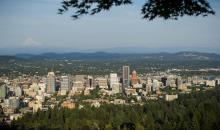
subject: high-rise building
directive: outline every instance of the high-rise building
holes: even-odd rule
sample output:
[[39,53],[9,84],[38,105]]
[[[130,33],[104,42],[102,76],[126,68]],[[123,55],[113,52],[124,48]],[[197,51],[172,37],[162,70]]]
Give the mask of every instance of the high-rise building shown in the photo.
[[70,77],[68,76],[62,76],[61,79],[61,86],[60,91],[61,89],[61,95],[66,95],[66,93],[70,90],[70,86],[71,82],[70,81]]
[[54,72],[48,72],[47,79],[47,93],[54,93],[55,91],[55,76]]
[[159,84],[158,80],[154,79],[153,82],[153,86],[152,84],[153,88],[153,91],[158,91],[159,89]]
[[146,90],[149,94],[152,90],[152,81],[150,77],[147,78],[146,86]]
[[87,87],[92,88],[95,86],[93,81],[93,77],[92,76],[88,76],[87,79]]
[[102,77],[103,78],[99,78],[97,79],[98,81],[99,88],[104,89],[108,89],[108,84],[107,79]]
[[179,75],[176,80],[176,84],[178,89],[181,90],[182,90],[182,85],[183,87],[182,83],[182,79]]
[[120,84],[118,83],[116,83],[112,85],[112,92],[115,93],[113,94],[120,93]]
[[1,87],[0,85],[0,98],[5,98],[7,95],[7,86],[6,85],[2,85]]
[[167,85],[167,78],[166,77],[162,77],[161,80],[161,81],[164,87],[165,86]]
[[117,73],[110,73],[110,87],[111,89],[114,84],[118,84],[118,80]]
[[136,71],[135,70],[132,72],[131,81],[131,85],[134,85],[138,83],[138,80]]
[[125,87],[129,87],[130,85],[130,79],[129,78],[130,74],[130,70],[129,66],[123,66],[123,86]]
[[22,96],[22,91],[21,86],[20,88],[19,86],[15,88],[15,96],[19,97]]

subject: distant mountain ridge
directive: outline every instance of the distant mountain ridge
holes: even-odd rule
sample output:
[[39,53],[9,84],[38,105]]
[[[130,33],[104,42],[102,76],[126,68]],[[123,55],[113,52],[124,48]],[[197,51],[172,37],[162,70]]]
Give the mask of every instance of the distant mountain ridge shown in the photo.
[[17,54],[13,56],[9,57],[12,58],[12,57],[16,58],[30,60],[35,60],[50,59],[63,60],[61,59],[74,60],[102,60],[121,59],[143,59],[162,60],[220,60],[220,55],[215,53],[209,53],[195,52],[183,51],[185,52],[171,53],[164,52],[158,53],[145,53],[141,54],[133,53],[114,53],[102,52],[86,53],[80,52],[60,53],[55,53],[51,52],[45,53],[38,55],[28,54],[22,53],[24,54]]

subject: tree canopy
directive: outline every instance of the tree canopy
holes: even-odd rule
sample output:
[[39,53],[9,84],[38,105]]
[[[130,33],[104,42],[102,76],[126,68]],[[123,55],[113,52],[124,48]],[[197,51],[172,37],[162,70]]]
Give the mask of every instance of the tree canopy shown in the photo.
[[86,105],[81,109],[73,109],[71,110],[63,108],[56,107],[47,111],[39,111],[33,114],[31,113],[27,113],[21,118],[15,121],[12,121],[11,125],[9,125],[4,122],[0,122],[0,129],[5,130],[9,129],[10,130],[220,130],[220,93],[219,86],[215,89],[203,92],[194,92],[190,94],[180,94],[177,100],[170,102],[166,102],[161,100],[155,101],[148,101],[143,105],[124,105],[102,104],[99,108],[91,107]]
[[[169,19],[178,19],[178,17],[187,16],[197,16],[201,15],[202,16],[206,16],[210,14],[215,14],[214,10],[212,8],[207,0],[147,0],[141,8],[141,12],[143,19],[149,20],[153,20],[156,18],[162,18],[166,20]],[[133,4],[133,0],[63,0],[62,5],[62,6],[58,11],[59,14],[64,14],[62,13],[69,11],[67,10],[72,10],[73,12],[72,16],[74,19],[78,19],[80,17],[84,15],[93,15],[99,13],[103,11],[109,10],[113,7],[116,7],[124,5],[129,5]]]

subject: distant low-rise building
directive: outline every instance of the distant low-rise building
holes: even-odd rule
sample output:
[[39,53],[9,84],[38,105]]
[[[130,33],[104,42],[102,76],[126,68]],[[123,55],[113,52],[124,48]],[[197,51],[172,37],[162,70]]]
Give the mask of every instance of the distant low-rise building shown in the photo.
[[9,99],[9,108],[16,109],[20,107],[20,99],[17,97],[9,97],[8,101]]
[[22,114],[11,114],[10,117],[11,122],[12,120],[16,120],[22,117]]
[[121,99],[114,99],[113,104],[125,104],[127,102],[125,100]]
[[92,103],[91,104],[92,107],[96,107],[97,108],[101,106],[101,104],[97,101]]
[[215,87],[215,80],[206,80],[205,84],[207,85],[205,86],[211,87]]
[[168,101],[172,101],[178,98],[178,95],[176,94],[174,95],[165,95],[165,100]]
[[74,109],[75,107],[75,103],[71,101],[64,101],[61,105],[62,108]]
[[129,88],[125,88],[125,93],[128,95],[137,95],[136,89]]
[[118,83],[114,83],[116,84],[112,84],[112,93],[115,94],[120,93],[120,84]]
[[42,102],[38,101],[35,101],[33,104],[33,113],[37,112],[38,110],[42,110]]

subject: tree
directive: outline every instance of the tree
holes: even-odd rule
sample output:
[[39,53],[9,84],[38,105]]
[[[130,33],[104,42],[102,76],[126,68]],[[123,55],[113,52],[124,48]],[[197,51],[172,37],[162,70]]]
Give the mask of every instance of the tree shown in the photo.
[[[141,12],[142,16],[143,14],[143,19],[152,20],[156,18],[173,19],[178,19],[178,17],[181,17],[186,15],[189,16],[197,16],[201,15],[202,16],[206,16],[209,14],[215,14],[214,10],[211,7],[208,1],[206,0],[147,0],[142,7]],[[59,14],[62,14],[70,9],[73,9],[73,13],[72,17],[77,20],[80,16],[87,15],[93,15],[99,13],[103,11],[109,10],[113,7],[115,6],[116,7],[124,5],[128,5],[133,4],[133,0],[63,0],[62,5],[62,6],[58,11]]]

